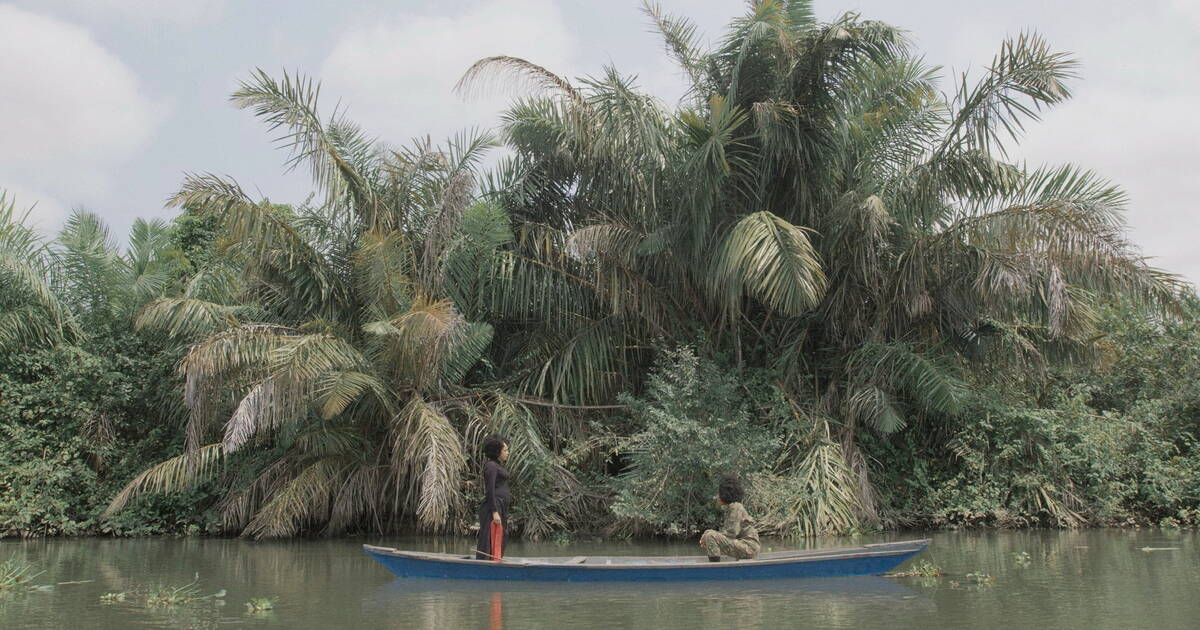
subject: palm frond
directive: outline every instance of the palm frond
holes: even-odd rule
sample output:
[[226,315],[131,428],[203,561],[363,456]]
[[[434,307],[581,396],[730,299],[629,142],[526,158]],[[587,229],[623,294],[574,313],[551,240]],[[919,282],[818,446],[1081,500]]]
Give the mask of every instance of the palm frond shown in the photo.
[[54,320],[48,319],[44,310],[33,304],[27,304],[22,306],[6,309],[0,312],[0,351],[14,351],[20,348],[44,344],[53,345],[63,340],[62,330],[55,326]]
[[727,305],[733,304],[743,291],[755,297],[771,308],[792,316],[803,314],[818,304],[826,289],[826,280],[819,256],[812,246],[805,229],[795,226],[766,210],[745,216],[733,227],[714,257],[710,288],[712,294],[721,296]]
[[461,480],[466,464],[461,437],[443,413],[419,397],[414,397],[395,419],[392,446],[393,469],[406,488],[410,504],[414,504],[418,528],[429,530],[444,530],[449,524],[450,516],[460,510],[463,499],[461,492]]
[[188,280],[183,289],[183,297],[204,300],[216,303],[230,304],[236,301],[242,289],[242,279],[235,269],[230,265],[222,263],[215,263],[196,270],[193,276]]
[[196,212],[222,217],[227,235],[227,247],[239,247],[246,253],[253,271],[249,277],[273,276],[284,286],[282,302],[292,317],[299,320],[332,315],[347,308],[346,286],[338,280],[338,275],[330,260],[314,247],[268,202],[255,203],[248,198],[234,180],[210,175],[188,175],[179,192],[168,201],[170,205],[189,208]]
[[328,373],[320,378],[314,388],[315,403],[322,418],[329,420],[345,411],[347,407],[367,393],[372,394],[376,399],[385,403],[389,402],[388,389],[378,378],[371,374],[357,371],[339,371]]
[[163,334],[171,338],[190,339],[214,333],[240,325],[236,315],[244,309],[239,306],[230,306],[187,297],[162,297],[154,300],[145,305],[134,320],[135,330]]
[[902,392],[922,409],[943,413],[955,413],[966,396],[966,386],[943,361],[922,353],[910,345],[902,342],[885,343],[864,343],[847,358],[846,371],[850,377],[864,383],[874,384],[882,389]]
[[457,237],[444,258],[445,277],[443,289],[467,318],[481,318],[486,316],[488,310],[487,299],[493,290],[488,285],[492,279],[490,272],[495,267],[496,251],[513,241],[508,214],[501,207],[493,203],[482,202],[474,204],[463,213]]
[[307,163],[314,182],[325,193],[329,202],[335,202],[348,193],[362,206],[373,206],[375,194],[370,181],[360,173],[344,150],[346,146],[369,146],[371,141],[363,137],[360,131],[335,113],[328,128],[322,121],[318,111],[320,84],[300,74],[290,75],[285,71],[279,81],[260,69],[254,69],[250,78],[239,83],[239,89],[231,95],[232,102],[239,108],[250,109],[267,123],[271,131],[284,130],[278,141],[280,145],[289,150],[288,169]]
[[796,31],[801,31],[812,27],[816,25],[816,14],[812,0],[782,0],[788,20],[792,29]]
[[848,532],[859,524],[856,513],[860,506],[856,478],[847,461],[840,445],[825,438],[814,444],[804,457],[788,475],[797,488],[799,500],[789,511],[793,516],[792,526],[797,534],[807,537]]
[[145,493],[171,493],[192,487],[216,476],[220,471],[223,464],[224,454],[220,443],[206,445],[191,452],[168,459],[141,473],[128,483],[113,499],[104,512],[104,516],[110,516],[121,510],[134,498]]
[[1076,62],[1065,53],[1052,52],[1046,41],[1035,33],[1024,33],[1013,39],[1007,39],[994,59],[986,76],[970,88],[964,73],[954,100],[954,114],[938,152],[942,153],[953,147],[988,151],[994,149],[1004,152],[1004,134],[1010,139],[1019,139],[1027,120],[1038,121],[1042,109],[1067,100],[1072,96],[1066,82],[1075,76]]
[[579,318],[570,329],[563,331],[545,331],[523,359],[524,373],[520,379],[521,390],[532,396],[559,402],[578,404],[596,404],[606,401],[617,391],[631,357],[623,338],[624,331],[620,317],[607,317],[596,320]]
[[186,431],[189,450],[199,447],[222,406],[245,380],[253,383],[267,376],[274,350],[288,341],[297,332],[290,328],[267,324],[245,324],[213,335],[191,347],[181,362],[180,371],[185,377],[184,401],[190,412]]
[[903,429],[907,423],[904,415],[887,393],[878,387],[871,385],[867,385],[857,389],[846,400],[846,416],[860,424],[868,426],[882,434],[891,434]]
[[346,468],[345,464],[333,459],[320,459],[308,465],[274,492],[264,506],[258,510],[241,534],[253,538],[276,538],[294,536],[304,524],[326,520],[336,490],[340,485]]
[[83,337],[83,332],[74,314],[60,298],[53,285],[52,252],[32,228],[25,225],[30,211],[18,215],[14,200],[4,191],[0,189],[0,277],[4,282],[4,293],[11,295],[15,304],[26,303],[26,309],[19,307],[5,314],[5,323],[0,329],[0,350],[14,350],[24,345],[40,343],[54,343]]
[[642,10],[652,21],[662,39],[667,52],[671,54],[677,64],[688,76],[691,82],[690,91],[697,94],[704,83],[705,76],[699,38],[695,24],[686,18],[665,14],[658,2],[643,0]]
[[289,387],[300,388],[300,392],[308,392],[316,381],[332,372],[367,369],[369,362],[359,349],[347,340],[332,333],[316,333],[288,337],[270,350],[268,367],[273,377],[287,382]]
[[373,230],[362,235],[361,243],[354,253],[355,274],[359,287],[358,293],[366,301],[366,310],[388,316],[396,315],[408,309],[412,303],[414,294],[413,277],[418,267],[410,240],[402,231],[380,232]]
[[364,465],[346,475],[339,488],[335,490],[328,522],[323,531],[327,534],[337,534],[351,527],[363,528],[365,520],[370,519],[374,530],[378,532],[385,531],[384,518],[387,514],[384,498],[388,493],[391,480],[386,466]]
[[440,367],[444,381],[449,384],[461,384],[469,371],[475,365],[483,358],[493,339],[494,329],[492,325],[485,323],[472,322],[467,324],[462,336],[449,351],[446,357],[442,362]]
[[127,263],[118,250],[116,241],[106,224],[96,213],[77,208],[71,214],[59,232],[55,254],[56,267],[63,276],[62,291],[67,299],[75,304],[77,310],[87,313],[118,315],[127,299],[129,287],[125,281],[129,273]]
[[278,427],[291,417],[301,413],[295,396],[288,396],[273,378],[268,378],[253,385],[239,403],[234,412],[226,423],[222,443],[223,452],[231,454],[237,451],[253,437],[260,432]]
[[450,178],[444,190],[435,217],[425,236],[421,269],[424,288],[427,293],[433,293],[443,282],[445,255],[453,240],[464,212],[471,201],[471,195],[474,185],[474,179],[468,171],[459,170]]
[[490,80],[513,87],[562,95],[577,103],[581,103],[583,99],[576,89],[565,79],[543,67],[520,58],[502,55],[484,58],[477,61],[466,70],[455,86],[454,91],[462,97],[467,97],[486,89],[486,82]]
[[418,388],[424,387],[439,375],[440,367],[452,351],[460,342],[465,331],[466,322],[450,300],[431,300],[419,294],[408,311],[392,319],[367,323],[363,327],[364,332],[377,337],[385,348],[386,364],[394,378]]

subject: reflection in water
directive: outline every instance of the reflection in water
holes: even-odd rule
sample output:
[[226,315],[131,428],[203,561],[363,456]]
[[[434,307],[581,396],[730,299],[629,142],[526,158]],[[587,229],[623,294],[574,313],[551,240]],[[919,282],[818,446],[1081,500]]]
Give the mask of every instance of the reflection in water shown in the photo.
[[[39,583],[93,580],[17,597],[0,597],[0,629],[88,627],[109,630],[134,627],[410,628],[590,628],[800,627],[890,629],[1049,627],[1084,630],[1135,627],[1188,628],[1200,614],[1200,542],[1194,532],[1124,531],[936,533],[930,550],[918,558],[940,566],[947,574],[939,578],[857,578],[769,581],[626,584],[516,583],[397,579],[361,552],[358,540],[256,543],[242,540],[176,539],[127,540],[95,539],[0,542],[0,563],[12,556],[44,570]],[[226,605],[150,609],[139,603],[100,603],[101,594],[190,583],[197,572],[204,594],[227,588]],[[513,555],[662,555],[692,552],[688,544],[608,542],[573,544],[569,550],[550,544],[513,544]],[[414,538],[371,541],[414,550],[463,551],[471,541]],[[252,597],[276,597],[277,606],[268,617],[246,615],[243,606]],[[914,537],[909,535],[859,538],[856,544]],[[969,574],[987,574],[993,581],[973,584]],[[848,540],[812,542],[834,547]],[[1142,547],[1179,549],[1148,553]]]
[[621,627],[633,628],[776,627],[789,609],[808,609],[813,618],[831,619],[853,617],[852,612],[870,608],[882,612],[900,603],[913,610],[934,608],[927,596],[896,580],[874,577],[766,581],[667,583],[560,583],[468,581],[394,578],[365,595],[362,603],[365,616],[401,620],[389,627],[401,628],[440,627],[470,628],[472,627],[503,628],[506,607],[511,627],[598,628]]

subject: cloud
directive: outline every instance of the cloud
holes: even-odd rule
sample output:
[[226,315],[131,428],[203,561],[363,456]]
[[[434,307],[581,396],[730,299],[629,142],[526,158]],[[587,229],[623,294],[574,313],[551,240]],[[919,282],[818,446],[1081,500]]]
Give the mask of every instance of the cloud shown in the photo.
[[39,208],[62,208],[64,199],[71,205],[111,190],[113,173],[145,146],[165,117],[166,107],[147,96],[137,77],[83,28],[0,4],[0,122],[0,135],[5,149],[0,153],[0,186],[38,196],[34,199],[18,198],[21,206],[39,202]]
[[73,17],[111,21],[132,22],[140,26],[155,24],[168,24],[184,26],[215,22],[223,15],[227,0],[25,0],[18,3],[30,7],[35,7],[40,11],[48,11]]
[[430,134],[435,142],[469,126],[495,126],[498,114],[510,100],[510,95],[496,94],[463,102],[453,92],[453,87],[466,69],[479,58],[501,54],[521,57],[544,66],[557,74],[570,76],[571,48],[569,34],[557,5],[550,0],[507,0],[458,4],[453,15],[397,14],[376,22],[356,24],[341,34],[319,71],[324,93],[341,101],[350,118],[362,124],[370,132],[394,144],[404,143],[414,136]]
[[17,217],[25,217],[25,225],[36,229],[46,236],[55,233],[65,220],[68,215],[68,208],[62,201],[49,194],[0,181],[0,191],[7,196],[6,202],[10,201],[14,203]]
[[1168,5],[1170,12],[1183,18],[1190,21],[1193,29],[1200,27],[1200,5],[1193,0],[1170,0]]

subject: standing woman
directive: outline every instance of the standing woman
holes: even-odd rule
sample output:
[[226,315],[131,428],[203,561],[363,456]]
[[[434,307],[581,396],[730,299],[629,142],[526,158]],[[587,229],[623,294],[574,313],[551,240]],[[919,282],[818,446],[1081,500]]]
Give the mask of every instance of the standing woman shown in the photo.
[[[480,526],[476,554],[476,559],[499,560],[503,555],[503,549],[506,543],[508,510],[511,500],[508,485],[509,474],[502,464],[508,460],[509,446],[506,440],[496,435],[492,435],[483,443],[483,451],[487,459],[483,470],[485,497],[478,512]],[[498,549],[492,549],[493,538],[492,533],[493,523],[499,526]]]

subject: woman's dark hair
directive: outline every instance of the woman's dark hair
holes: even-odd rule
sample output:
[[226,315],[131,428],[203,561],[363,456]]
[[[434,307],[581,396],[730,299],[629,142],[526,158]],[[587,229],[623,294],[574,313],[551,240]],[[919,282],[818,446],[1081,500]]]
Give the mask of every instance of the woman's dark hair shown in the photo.
[[742,501],[744,497],[744,489],[741,481],[737,476],[731,475],[727,475],[721,480],[718,491],[718,494],[722,502],[729,504]]
[[508,442],[504,438],[498,435],[492,435],[485,439],[482,448],[484,455],[491,460],[498,460],[500,454],[504,445]]

